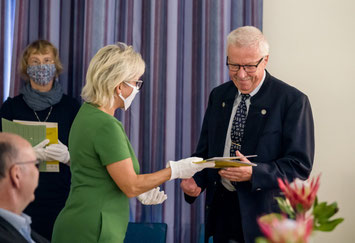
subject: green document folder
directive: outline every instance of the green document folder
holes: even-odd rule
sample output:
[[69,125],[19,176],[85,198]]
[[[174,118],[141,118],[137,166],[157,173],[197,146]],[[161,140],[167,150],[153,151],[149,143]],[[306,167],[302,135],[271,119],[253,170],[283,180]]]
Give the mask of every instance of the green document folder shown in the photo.
[[4,132],[13,133],[18,135],[24,138],[31,143],[32,146],[34,146],[46,139],[46,126],[44,125],[25,125],[7,120],[3,118],[2,119],[2,131]]

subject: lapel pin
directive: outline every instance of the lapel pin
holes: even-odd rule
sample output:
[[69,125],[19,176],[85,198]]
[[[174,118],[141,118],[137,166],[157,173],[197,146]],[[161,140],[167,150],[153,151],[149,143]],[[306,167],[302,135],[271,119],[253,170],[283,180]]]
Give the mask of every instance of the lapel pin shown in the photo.
[[225,102],[222,102],[222,107],[225,107]]
[[266,109],[262,109],[261,112],[262,115],[266,115],[267,112]]

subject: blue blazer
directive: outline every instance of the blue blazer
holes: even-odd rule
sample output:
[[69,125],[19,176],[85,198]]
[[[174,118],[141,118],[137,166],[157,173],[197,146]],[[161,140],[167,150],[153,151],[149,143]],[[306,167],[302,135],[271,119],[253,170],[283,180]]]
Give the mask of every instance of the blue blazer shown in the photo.
[[[261,234],[256,221],[257,217],[273,212],[278,212],[279,210],[275,197],[280,196],[280,191],[278,187],[277,178],[284,178],[291,182],[294,178],[307,179],[311,172],[314,156],[314,127],[311,107],[307,96],[295,88],[275,78],[266,72],[265,80],[257,94],[252,97],[247,117],[242,145],[241,153],[245,155],[257,154],[256,158],[250,160],[258,164],[253,169],[251,181],[238,183],[236,187],[239,198],[244,238],[246,242],[254,242],[255,238]],[[234,101],[237,94],[237,89],[233,82],[229,81],[213,89],[210,95],[197,148],[193,156],[208,158],[219,156],[223,156],[226,136]],[[206,169],[193,176],[196,182],[204,191],[206,188],[205,223],[214,219],[210,217],[209,213],[213,207],[213,198],[221,179],[216,169]],[[192,203],[196,198],[185,195],[186,202]]]

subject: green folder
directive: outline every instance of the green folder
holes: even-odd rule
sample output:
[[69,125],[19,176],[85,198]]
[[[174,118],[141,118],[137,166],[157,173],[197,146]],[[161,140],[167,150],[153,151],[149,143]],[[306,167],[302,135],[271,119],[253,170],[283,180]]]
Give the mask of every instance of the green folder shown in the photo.
[[25,125],[18,123],[2,118],[2,131],[4,132],[13,133],[18,135],[24,138],[28,141],[29,141],[32,146],[34,146],[46,139],[46,126],[44,125]]

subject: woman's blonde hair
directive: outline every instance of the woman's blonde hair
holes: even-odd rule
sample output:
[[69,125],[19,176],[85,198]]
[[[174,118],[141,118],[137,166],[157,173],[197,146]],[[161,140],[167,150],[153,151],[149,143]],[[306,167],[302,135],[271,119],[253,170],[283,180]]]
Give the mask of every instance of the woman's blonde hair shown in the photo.
[[99,106],[107,106],[112,107],[114,103],[115,88],[122,82],[126,81],[130,81],[136,77],[143,75],[145,68],[145,64],[140,54],[134,51],[132,46],[128,46],[125,44],[120,42],[115,45],[109,45],[102,48],[97,52],[90,62],[86,77],[86,83],[82,90],[81,97],[87,102]]
[[29,66],[28,61],[30,55],[35,54],[43,54],[52,53],[54,58],[54,63],[56,67],[56,79],[62,71],[63,69],[62,64],[59,58],[59,54],[57,49],[53,44],[46,40],[37,40],[28,45],[23,52],[20,64],[20,68],[19,66],[21,76],[24,80],[28,81],[30,78],[27,73],[27,67]]

